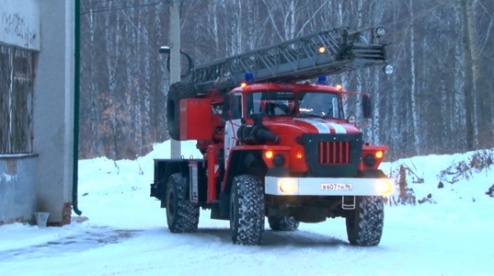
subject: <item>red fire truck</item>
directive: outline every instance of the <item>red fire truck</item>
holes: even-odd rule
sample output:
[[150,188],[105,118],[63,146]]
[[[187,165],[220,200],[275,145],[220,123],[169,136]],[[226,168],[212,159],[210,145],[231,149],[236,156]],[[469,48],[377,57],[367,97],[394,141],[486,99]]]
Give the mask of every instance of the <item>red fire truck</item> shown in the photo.
[[[322,31],[192,68],[186,81],[172,84],[169,90],[166,109],[169,135],[177,141],[196,140],[198,148],[203,155],[202,159],[155,159],[154,181],[151,185],[151,196],[159,199],[166,212],[168,228],[173,233],[194,232],[198,227],[200,208],[211,210],[211,219],[229,220],[232,240],[235,244],[256,245],[261,243],[266,219],[272,231],[292,231],[297,229],[300,222],[322,222],[327,218],[344,217],[350,245],[373,246],[379,243],[382,235],[384,211],[384,197],[393,191],[394,183],[378,168],[385,156],[387,146],[370,145],[364,141],[361,131],[350,114],[345,114],[348,95],[359,95],[361,117],[371,118],[371,99],[366,93],[350,93],[326,83],[325,76],[337,74],[371,66],[382,66],[388,74],[393,70],[386,60],[385,45],[379,41],[385,30],[379,27],[351,33],[343,29]],[[162,48],[160,52],[169,53],[169,48]]]

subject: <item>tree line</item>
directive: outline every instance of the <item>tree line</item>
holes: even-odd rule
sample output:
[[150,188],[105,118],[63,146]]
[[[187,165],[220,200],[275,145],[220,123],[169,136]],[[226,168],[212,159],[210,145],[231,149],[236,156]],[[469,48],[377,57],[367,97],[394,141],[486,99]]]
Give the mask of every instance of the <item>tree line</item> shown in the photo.
[[[373,97],[374,115],[371,125],[363,130],[366,140],[374,144],[386,144],[390,146],[389,157],[393,159],[416,155],[448,153],[494,147],[494,103],[492,74],[494,67],[494,2],[489,0],[338,0],[253,0],[249,1],[231,0],[182,0],[180,4],[181,16],[181,48],[194,58],[195,64],[204,63],[320,30],[343,28],[358,30],[379,26],[385,26],[388,59],[395,69],[391,76],[380,72],[381,68],[372,68],[331,76],[330,83],[343,85],[346,90],[367,92]],[[170,139],[166,130],[165,105],[169,82],[165,57],[158,54],[159,46],[169,45],[169,1],[111,0],[82,0],[81,4],[80,129],[80,158],[103,156],[113,159],[133,159],[150,151],[153,143]]]

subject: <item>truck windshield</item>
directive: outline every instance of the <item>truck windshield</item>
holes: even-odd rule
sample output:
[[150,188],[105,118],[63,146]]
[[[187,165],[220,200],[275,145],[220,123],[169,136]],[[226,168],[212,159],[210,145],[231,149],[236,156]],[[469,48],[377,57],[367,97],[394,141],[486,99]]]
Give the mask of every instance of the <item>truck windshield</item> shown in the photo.
[[332,93],[314,92],[302,92],[298,93],[299,105],[299,112],[301,116],[312,116],[328,118],[333,118],[342,119],[344,118],[341,106],[341,103],[337,94]]
[[256,113],[264,113],[268,116],[288,116],[294,114],[295,100],[294,93],[285,91],[266,91],[262,92],[256,92],[252,93],[247,96],[247,113],[248,115]]

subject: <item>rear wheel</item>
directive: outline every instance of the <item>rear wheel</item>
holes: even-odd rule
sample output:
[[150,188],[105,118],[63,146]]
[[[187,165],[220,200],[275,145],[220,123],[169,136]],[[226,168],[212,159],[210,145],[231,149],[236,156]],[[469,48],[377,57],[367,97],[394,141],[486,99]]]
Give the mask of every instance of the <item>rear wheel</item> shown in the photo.
[[348,239],[351,245],[368,246],[374,246],[379,244],[382,235],[384,218],[384,207],[383,198],[379,196],[369,196],[365,197],[356,197],[357,202],[354,210],[346,218],[346,226]]
[[242,175],[234,178],[233,180],[230,198],[230,226],[233,243],[244,245],[257,245],[261,243],[264,227],[264,194],[261,181],[257,178],[251,175]]
[[194,88],[191,84],[179,82],[177,82],[171,85],[168,93],[166,110],[167,110],[166,116],[167,120],[167,126],[170,137],[175,140],[180,140],[180,100],[188,98],[192,98],[196,97],[196,92]]
[[173,233],[180,233],[193,232],[197,230],[199,219],[199,206],[190,202],[187,198],[188,187],[186,178],[180,173],[175,173],[170,176],[167,186],[166,199],[166,211],[168,228]]
[[274,231],[294,231],[298,229],[299,225],[299,221],[293,217],[291,216],[284,216],[282,217],[269,217],[268,220],[270,228]]

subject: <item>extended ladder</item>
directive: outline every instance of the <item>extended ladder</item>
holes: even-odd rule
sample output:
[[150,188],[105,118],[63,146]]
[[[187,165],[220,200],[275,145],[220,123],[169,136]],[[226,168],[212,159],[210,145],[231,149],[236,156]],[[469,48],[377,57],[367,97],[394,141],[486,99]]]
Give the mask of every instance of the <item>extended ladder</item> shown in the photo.
[[384,34],[384,29],[380,27],[351,33],[344,29],[327,30],[306,35],[274,45],[254,50],[227,58],[199,65],[191,69],[191,76],[188,81],[199,93],[208,91],[212,89],[231,89],[243,81],[247,72],[252,73],[256,82],[295,81],[307,80],[321,76],[336,74],[376,65],[384,65],[386,61],[385,44],[379,42],[379,38]]

